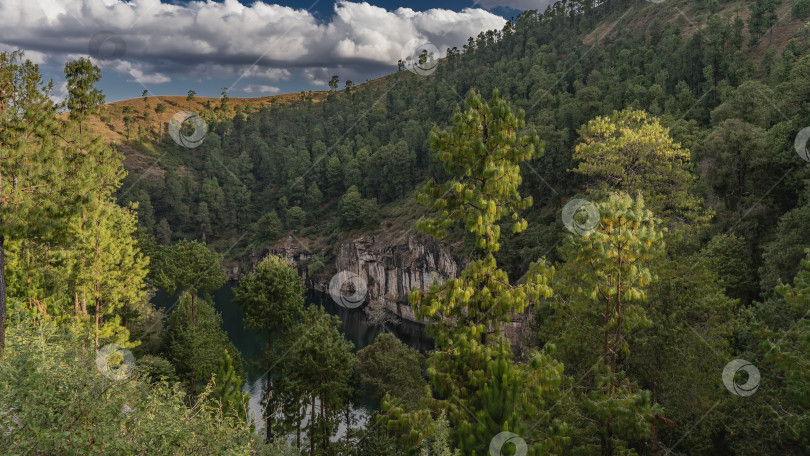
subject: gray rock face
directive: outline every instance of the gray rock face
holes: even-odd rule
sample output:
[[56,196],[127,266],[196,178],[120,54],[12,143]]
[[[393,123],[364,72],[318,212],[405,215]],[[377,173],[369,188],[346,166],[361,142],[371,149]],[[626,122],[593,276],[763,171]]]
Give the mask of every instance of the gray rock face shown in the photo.
[[448,279],[457,277],[463,267],[462,260],[454,256],[446,246],[430,241],[421,241],[412,236],[400,243],[388,243],[378,242],[373,235],[345,242],[339,246],[336,261],[337,271],[348,271],[358,274],[366,281],[369,301],[381,301],[389,311],[409,321],[417,321],[413,310],[408,301],[408,295],[413,288],[426,290],[434,283],[442,283]]
[[[328,294],[330,281],[335,273],[346,271],[359,275],[367,285],[367,301],[380,305],[388,312],[410,322],[425,323],[418,320],[408,300],[412,288],[427,290],[433,282],[443,283],[448,279],[457,277],[466,265],[466,259],[454,255],[448,247],[433,240],[421,240],[414,236],[392,242],[369,235],[352,240],[346,240],[336,247],[335,265],[319,265],[320,272],[311,275],[306,264],[314,258],[314,254],[290,240],[280,247],[264,252],[263,257],[271,253],[285,257],[298,266],[298,271],[308,288]],[[522,341],[531,336],[525,332],[529,330],[528,322],[531,318],[531,308],[525,315],[511,315],[511,322],[503,324],[502,329],[504,336],[509,339],[517,355],[522,356]],[[253,257],[253,268],[258,262],[260,257]]]
[[365,236],[357,239],[345,241],[337,246],[334,267],[324,268],[330,272],[311,275],[302,263],[311,258],[311,253],[304,251],[294,243],[289,243],[283,247],[266,252],[286,257],[299,265],[299,272],[304,279],[307,287],[324,293],[329,293],[329,283],[333,273],[347,271],[360,275],[367,285],[367,301],[381,302],[388,311],[406,320],[417,321],[414,311],[408,301],[408,296],[412,288],[427,290],[433,282],[442,283],[449,278],[456,278],[465,265],[464,260],[452,254],[448,247],[431,240],[423,241],[413,236],[394,242],[384,242],[373,236]]

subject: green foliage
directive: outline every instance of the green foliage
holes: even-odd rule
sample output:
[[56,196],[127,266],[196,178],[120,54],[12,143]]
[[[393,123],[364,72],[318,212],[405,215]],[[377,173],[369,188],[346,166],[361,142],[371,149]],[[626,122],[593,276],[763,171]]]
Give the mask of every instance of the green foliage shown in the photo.
[[792,5],[791,9],[791,13],[794,18],[804,20],[810,17],[810,0],[799,0]]
[[68,82],[67,89],[68,94],[64,102],[69,112],[69,120],[79,123],[79,131],[81,132],[82,124],[87,121],[90,115],[99,113],[105,99],[103,93],[94,86],[101,78],[99,68],[92,64],[90,58],[82,58],[66,63],[64,72]]
[[7,349],[0,370],[0,409],[10,425],[4,419],[0,436],[0,446],[5,454],[48,455],[80,455],[103,454],[132,455],[149,454],[197,455],[202,454],[249,455],[258,453],[258,443],[244,423],[222,414],[206,394],[200,396],[194,408],[187,407],[183,393],[163,382],[149,384],[134,374],[122,381],[112,381],[101,374],[95,364],[96,353],[81,343],[79,338],[63,329],[55,329],[50,325],[30,325],[10,326]]
[[374,228],[378,225],[380,216],[378,207],[375,199],[364,199],[356,186],[351,186],[341,198],[338,207],[338,211],[341,227],[347,230],[362,228],[369,229]]
[[142,373],[142,378],[146,379],[154,383],[162,381],[170,384],[179,380],[176,373],[174,366],[171,362],[159,356],[145,355],[137,360],[137,365]]
[[165,246],[170,244],[172,239],[172,231],[168,221],[163,217],[158,224],[156,228],[155,238],[158,243]]
[[353,351],[354,345],[346,340],[339,330],[341,323],[338,317],[327,314],[322,307],[313,305],[302,312],[300,321],[283,344],[286,354],[285,358],[288,378],[295,384],[297,394],[303,400],[295,405],[295,412],[310,410],[306,428],[311,453],[326,452],[332,444],[330,440],[337,430],[352,391],[351,382],[356,361]]
[[227,351],[231,358],[235,359],[234,363],[238,377],[243,375],[241,356],[238,351],[229,340],[227,335],[221,328],[223,319],[214,309],[212,305],[204,301],[197,302],[192,308],[192,301],[189,292],[184,292],[180,297],[178,305],[168,317],[164,339],[164,352],[176,369],[179,376],[188,380],[190,391],[194,395],[200,382],[207,383],[220,367],[223,351]]
[[254,271],[241,280],[239,287],[236,291],[236,299],[240,306],[245,317],[244,322],[246,327],[268,331],[271,335],[289,330],[303,309],[305,288],[296,270],[291,267],[284,258],[278,256],[270,255],[260,262]]
[[235,371],[232,358],[227,351],[223,352],[218,369],[213,379],[214,387],[209,398],[219,403],[221,414],[227,416],[234,416],[241,422],[247,422],[249,411],[249,394],[242,391],[242,379]]
[[[0,351],[2,350],[7,294],[6,272],[13,276],[7,290],[19,305],[15,311],[49,314],[61,319],[73,316],[79,325],[94,328],[92,337],[97,345],[100,338],[128,344],[126,331],[116,313],[123,307],[134,305],[143,298],[145,270],[148,260],[142,257],[133,237],[136,221],[132,211],[115,205],[110,195],[120,186],[124,174],[121,168],[122,156],[102,143],[101,139],[87,137],[81,127],[91,114],[98,112],[104,96],[93,86],[100,74],[86,59],[68,63],[65,68],[68,90],[67,104],[72,108],[67,121],[57,120],[55,107],[48,97],[51,85],[43,85],[36,66],[22,59],[22,53],[1,53],[0,58],[0,83],[5,97],[0,103],[0,175],[7,178],[0,182]],[[8,272],[4,252],[6,245],[10,246]],[[88,306],[94,315],[92,324],[88,318]]]
[[[476,244],[484,253],[482,258],[472,260],[457,278],[448,279],[444,284],[434,284],[427,293],[413,290],[410,298],[419,316],[435,323],[428,328],[435,341],[436,350],[429,355],[427,372],[434,392],[441,399],[425,401],[435,414],[446,410],[452,429],[452,441],[466,454],[486,454],[491,439],[501,431],[524,432],[524,437],[535,442],[531,447],[532,454],[544,454],[561,451],[566,427],[554,418],[555,411],[546,409],[558,397],[562,366],[544,354],[534,354],[530,367],[514,364],[509,342],[502,335],[501,325],[510,321],[512,315],[524,312],[529,301],[552,295],[547,283],[551,271],[542,262],[532,265],[522,284],[512,285],[504,270],[498,269],[493,253],[499,249],[500,219],[510,215],[514,221],[513,232],[525,230],[526,222],[516,212],[531,205],[531,199],[523,199],[516,189],[521,183],[519,163],[532,158],[538,139],[533,132],[519,137],[518,130],[524,126],[522,111],[515,116],[506,102],[496,94],[485,104],[477,93],[471,92],[467,99],[467,110],[455,112],[453,126],[444,131],[434,130],[431,140],[452,179],[446,184],[428,183],[418,198],[436,214],[420,221],[420,228],[440,237],[453,222],[461,220],[475,237]],[[425,423],[424,412],[404,413],[402,407],[385,403],[391,428],[403,430],[411,428],[404,438],[411,444],[419,443],[430,431],[430,424]],[[530,428],[526,424],[539,422],[543,425]]]
[[654,279],[649,265],[663,253],[663,235],[657,220],[645,206],[643,197],[632,198],[625,193],[616,192],[609,195],[608,199],[596,204],[601,219],[591,232],[582,235],[570,234],[561,248],[562,263],[552,284],[559,294],[552,303],[557,315],[545,322],[546,328],[540,336],[562,349],[562,360],[575,378],[585,377],[579,383],[582,391],[580,411],[585,422],[578,429],[585,429],[584,433],[577,436],[574,443],[581,451],[608,454],[624,453],[632,448],[634,442],[648,437],[651,431],[650,422],[659,409],[651,404],[651,392],[642,390],[632,378],[627,378],[623,361],[631,356],[629,337],[653,324],[646,310],[647,290]]
[[306,212],[302,208],[297,206],[292,206],[294,207],[289,208],[286,214],[286,228],[293,230],[299,230],[304,227],[304,223],[306,216]]
[[622,111],[614,111],[611,117],[598,117],[588,122],[579,132],[583,142],[576,146],[573,157],[580,162],[574,172],[589,177],[589,188],[598,197],[604,197],[612,191],[622,191],[632,196],[643,195],[648,208],[671,225],[676,221],[680,221],[679,228],[683,228],[684,223],[691,225],[707,221],[707,217],[701,210],[699,199],[688,192],[695,179],[688,167],[691,153],[672,140],[667,129],[659,124],[659,120],[642,111],[627,109]]
[[735,234],[724,234],[715,236],[707,243],[702,252],[708,262],[708,268],[715,273],[729,296],[739,299],[746,303],[750,303],[756,287],[754,280],[754,274],[750,266],[751,261],[748,257],[746,250],[745,240]]
[[165,249],[157,267],[156,280],[159,286],[165,289],[170,295],[180,291],[188,292],[191,297],[192,313],[196,299],[197,291],[214,291],[220,288],[226,282],[227,277],[220,267],[221,256],[209,249],[205,244],[194,241],[183,240]]
[[[795,455],[806,454],[810,448],[808,433],[810,429],[810,404],[807,393],[810,382],[810,373],[806,361],[810,355],[810,329],[807,318],[810,311],[810,251],[802,261],[792,284],[778,283],[775,294],[753,308],[750,317],[750,326],[740,335],[745,342],[742,357],[755,365],[761,373],[761,380],[756,394],[743,398],[747,401],[729,401],[727,412],[736,418],[728,423],[729,432],[740,433],[735,439],[729,439],[732,447],[736,452],[749,447],[754,454],[767,454],[777,447],[782,454]],[[744,428],[749,432],[741,433]]]
[[447,228],[458,220],[462,220],[466,229],[476,235],[478,247],[488,252],[496,252],[499,248],[500,227],[496,222],[504,216],[511,216],[515,221],[512,230],[517,233],[525,229],[526,221],[518,216],[517,212],[531,206],[532,197],[522,198],[517,191],[522,181],[518,163],[533,159],[539,139],[533,131],[521,136],[520,129],[525,126],[524,113],[513,114],[505,100],[501,99],[496,90],[488,104],[481,101],[480,95],[473,90],[468,96],[465,102],[468,107],[466,111],[457,110],[453,117],[452,127],[444,131],[436,129],[431,132],[431,146],[435,149],[447,172],[457,178],[442,184],[431,181],[418,196],[419,201],[438,213],[439,217],[420,220],[419,228],[439,238],[444,237]]
[[357,370],[360,381],[375,400],[380,401],[388,394],[389,400],[401,405],[405,410],[412,410],[416,409],[427,385],[422,376],[422,372],[424,361],[423,355],[405,345],[390,333],[381,333],[376,339],[374,343],[357,352],[358,361]]
[[781,281],[787,281],[791,276],[795,276],[799,270],[798,266],[803,256],[805,247],[810,246],[810,233],[806,228],[806,223],[810,216],[810,203],[805,203],[784,214],[779,220],[774,235],[774,239],[764,246],[763,259],[763,265],[760,271],[762,289],[767,290],[771,287],[775,287]]
[[[305,289],[297,271],[290,266],[285,259],[271,254],[260,262],[255,270],[242,279],[235,295],[244,316],[244,326],[265,331],[268,335],[268,344],[264,361],[268,370],[264,394],[265,410],[275,410],[284,397],[284,379],[279,377],[284,365],[278,366],[279,360],[273,348],[279,340],[284,341],[296,333],[294,324],[303,310]],[[267,424],[265,432],[267,442],[273,441],[272,423],[275,419],[274,415],[266,414],[265,419]],[[301,408],[296,405],[296,412]]]
[[[627,336],[631,355],[626,357],[627,369],[642,388],[651,392],[651,403],[663,408],[652,417],[648,446],[654,451],[661,451],[667,442],[680,439],[684,449],[696,452],[710,453],[713,445],[712,435],[725,419],[720,414],[709,414],[709,410],[725,392],[720,390],[717,377],[705,373],[715,372],[719,364],[727,363],[732,357],[732,344],[734,336],[743,322],[738,312],[738,302],[724,294],[724,279],[718,279],[732,263],[726,263],[724,268],[714,269],[719,259],[702,253],[691,256],[659,259],[651,265],[651,270],[656,279],[648,288],[643,310],[651,324]],[[696,427],[692,424],[702,419],[702,426]],[[722,245],[734,239],[721,239]]]
[[[209,134],[199,151],[181,150],[171,143],[146,146],[166,153],[162,173],[129,177],[120,208],[105,193],[119,189],[121,156],[82,131],[101,99],[94,85],[99,73],[86,59],[67,65],[70,113],[60,119],[35,66],[10,53],[0,59],[0,253],[6,253],[0,279],[8,278],[9,314],[15,324],[30,315],[76,329],[81,338],[65,348],[80,352],[90,339],[119,342],[140,353],[154,353],[160,317],[143,299],[146,254],[152,257],[152,278],[160,276],[171,251],[148,245],[151,234],[164,246],[174,239],[228,240],[254,225],[254,244],[267,245],[284,235],[283,221],[330,243],[342,241],[347,231],[378,229],[380,212],[409,221],[409,197],[416,183],[431,181],[421,198],[431,213],[421,227],[455,242],[465,228],[475,244],[464,272],[416,298],[437,342],[427,366],[432,388],[416,405],[412,388],[388,387],[380,424],[366,437],[354,429],[343,442],[328,442],[350,401],[349,356],[334,323],[315,315],[304,317],[332,349],[307,339],[303,359],[288,357],[299,338],[278,330],[268,351],[268,410],[278,411],[277,435],[302,429],[309,414],[310,453],[449,454],[451,446],[482,456],[493,434],[507,429],[526,438],[533,453],[807,454],[806,343],[803,268],[796,269],[805,247],[808,167],[795,153],[794,139],[810,118],[810,58],[801,34],[789,39],[797,23],[780,20],[775,13],[790,8],[801,18],[805,2],[753,1],[740,5],[722,1],[699,1],[682,11],[678,2],[639,7],[638,2],[565,0],[543,12],[529,11],[447,53],[430,79],[405,72],[337,94],[337,81],[330,94],[314,104],[311,92],[299,101],[230,114],[226,92],[216,110],[208,103]],[[14,387],[0,386],[0,405],[36,406],[38,418],[11,442],[21,454],[158,453],[297,454],[282,438],[263,448],[227,449],[243,437],[221,430],[198,395],[198,408],[189,413],[176,386],[136,384],[150,393],[126,404],[151,418],[136,422],[105,402],[113,399],[74,372],[52,384],[41,380],[63,368],[58,354],[42,343],[28,356],[14,357],[14,365],[45,366],[12,373]],[[642,197],[664,228],[669,251],[637,261],[622,262],[610,242],[636,241],[650,223],[619,223],[567,242],[560,252],[559,208],[568,197],[587,191],[598,204],[610,204],[610,189]],[[762,386],[751,398],[728,395],[714,373],[734,355],[751,360],[762,369]],[[193,294],[185,325],[173,325],[170,333],[200,347],[201,359],[180,350],[180,356],[219,371],[221,358],[195,324]],[[509,115],[502,104],[472,100],[448,127],[458,96],[473,88],[489,99],[497,88],[523,114]],[[150,114],[124,107],[126,136],[148,141]],[[511,320],[534,306],[540,338]],[[552,284],[552,268],[530,262],[547,253],[564,260]],[[146,359],[152,380],[170,370],[165,361]],[[306,334],[298,310],[283,329]],[[310,381],[332,375],[335,397]],[[526,153],[537,144],[534,127],[546,146],[542,157]],[[717,215],[708,228],[700,196]],[[751,7],[747,31],[754,46],[745,46],[745,9]],[[372,377],[397,384],[384,370],[375,369]],[[688,16],[689,28],[665,18]],[[771,289],[797,274],[793,287]],[[613,316],[602,305],[623,301]],[[142,231],[134,243],[135,210]],[[158,401],[168,410],[148,409]],[[385,230],[400,226],[385,219]]]
[[276,211],[271,211],[263,216],[257,223],[254,233],[255,240],[260,243],[270,243],[276,240],[282,236],[284,231],[284,226],[278,216]]

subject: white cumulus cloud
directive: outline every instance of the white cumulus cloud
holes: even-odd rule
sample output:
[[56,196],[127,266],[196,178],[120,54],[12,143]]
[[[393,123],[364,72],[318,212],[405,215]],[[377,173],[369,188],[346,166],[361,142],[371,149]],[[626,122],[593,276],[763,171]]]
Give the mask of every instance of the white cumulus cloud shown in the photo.
[[[258,1],[246,7],[236,0],[214,1],[192,1],[185,4],[171,4],[156,0],[1,0],[0,8],[0,49],[25,49],[39,60],[64,58],[72,54],[91,55],[105,65],[142,83],[158,84],[170,81],[173,75],[190,75],[203,79],[220,77],[257,78],[272,82],[289,79],[294,71],[303,70],[306,77],[320,81],[321,68],[343,68],[347,76],[360,78],[366,69],[394,65],[401,56],[403,46],[413,40],[433,43],[443,56],[448,47],[463,45],[469,36],[477,36],[481,31],[502,28],[506,20],[481,8],[470,8],[459,11],[436,9],[418,12],[408,8],[399,8],[392,11],[365,3],[340,0],[334,6],[334,16],[327,21],[320,21],[309,11]],[[105,38],[102,44],[90,42],[93,36]],[[117,64],[108,63],[105,58],[123,59]],[[509,0],[482,0],[482,2],[496,2]]]
[[273,94],[277,94],[282,90],[278,87],[266,85],[251,84],[244,87],[241,91],[248,93]]

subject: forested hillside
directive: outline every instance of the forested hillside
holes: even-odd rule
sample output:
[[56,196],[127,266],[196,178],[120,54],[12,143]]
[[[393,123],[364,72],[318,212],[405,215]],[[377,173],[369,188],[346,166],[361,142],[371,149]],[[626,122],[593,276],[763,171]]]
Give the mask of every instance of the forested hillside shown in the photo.
[[[810,1],[560,1],[543,14],[532,10],[447,52],[439,61],[399,62],[400,71],[359,86],[333,78],[330,92],[304,93],[254,102],[173,97],[173,109],[199,109],[197,129],[159,121],[173,115],[158,97],[107,105],[96,86],[101,72],[86,58],[66,64],[67,99],[55,106],[36,66],[16,52],[0,56],[0,454],[44,454],[503,455],[808,454],[810,448],[810,229],[810,158],[805,147],[810,135],[810,59],[805,20],[810,19]],[[421,354],[386,334],[359,351],[339,332],[340,321],[316,304],[306,305],[299,271],[282,257],[268,255],[252,269],[250,259],[293,238],[317,258],[308,272],[330,277],[337,243],[358,235],[416,233],[449,243],[468,260],[459,276],[410,293],[410,303],[435,345]],[[225,332],[210,295],[227,281],[222,265],[238,262],[245,272],[234,293],[246,326],[264,333],[262,414],[267,424],[250,421],[242,357]],[[360,428],[350,416],[361,392],[374,400],[370,422]],[[148,299],[159,289],[176,298],[164,316]],[[517,316],[525,318],[519,341],[505,336]]]
[[419,213],[419,207],[408,203],[417,185],[429,178],[447,178],[429,146],[428,135],[433,125],[444,125],[472,87],[488,98],[495,88],[516,108],[525,109],[527,124],[537,129],[546,153],[523,166],[523,191],[536,201],[526,216],[535,224],[518,239],[507,239],[500,255],[512,273],[522,273],[530,260],[545,254],[553,258],[561,235],[558,213],[566,200],[587,187],[587,179],[568,171],[576,166],[571,151],[581,140],[578,130],[590,119],[629,107],[657,116],[674,140],[691,154],[690,172],[699,177],[694,189],[715,214],[710,229],[700,233],[702,243],[717,233],[739,236],[749,276],[738,287],[747,302],[794,274],[810,235],[796,224],[808,210],[803,196],[807,169],[793,150],[794,137],[806,122],[802,105],[806,42],[802,2],[671,2],[659,3],[610,1],[599,7],[564,1],[543,16],[528,11],[501,30],[484,32],[461,48],[451,50],[429,76],[403,70],[372,85],[345,88],[316,103],[303,93],[301,102],[242,110],[232,119],[217,108],[202,112],[210,132],[198,149],[188,150],[166,140],[150,160],[161,158],[147,178],[133,171],[124,185],[123,201],[140,201],[140,222],[162,242],[182,238],[222,240],[223,249],[246,232],[235,252],[270,244],[292,232],[299,239],[311,238],[309,250],[329,257],[331,248],[350,231],[408,230]]

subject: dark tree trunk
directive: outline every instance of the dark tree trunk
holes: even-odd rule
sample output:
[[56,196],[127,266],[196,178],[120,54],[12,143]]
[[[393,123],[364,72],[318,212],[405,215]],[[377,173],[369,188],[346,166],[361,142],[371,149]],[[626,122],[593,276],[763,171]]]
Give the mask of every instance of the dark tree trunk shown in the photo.
[[196,294],[192,289],[191,291],[191,322],[192,326],[196,326],[196,301],[195,303]]
[[5,334],[6,312],[6,283],[5,268],[4,245],[4,235],[0,234],[0,359],[2,356],[5,345]]
[[314,394],[311,398],[311,416],[309,425],[310,449],[310,454],[314,456],[315,448],[315,442],[314,429],[316,420],[315,409],[315,399]]
[[[265,439],[266,443],[270,443],[273,441],[272,426],[273,412],[272,405],[270,402],[272,398],[272,389],[271,391],[272,384],[271,380],[272,368],[269,368],[267,373],[266,390],[266,405],[265,409],[269,411],[265,414],[266,432]],[[272,342],[272,338],[268,338],[267,357],[268,362],[271,362],[273,350]]]
[[301,446],[301,427],[302,419],[306,412],[305,406],[304,406],[299,402],[297,406],[297,416],[298,414],[297,420],[296,443],[296,449],[300,450]]
[[95,307],[95,327],[94,346],[97,351],[99,347],[99,334],[101,314],[100,315],[101,307],[101,303],[99,299],[97,299]]

